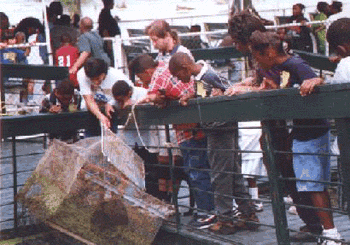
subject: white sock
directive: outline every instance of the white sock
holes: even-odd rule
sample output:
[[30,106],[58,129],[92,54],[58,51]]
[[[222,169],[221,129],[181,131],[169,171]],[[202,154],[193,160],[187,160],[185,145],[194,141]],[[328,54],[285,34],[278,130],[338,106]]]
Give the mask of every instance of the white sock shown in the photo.
[[251,195],[252,199],[258,199],[258,187],[253,187],[255,188],[249,188],[249,194]]

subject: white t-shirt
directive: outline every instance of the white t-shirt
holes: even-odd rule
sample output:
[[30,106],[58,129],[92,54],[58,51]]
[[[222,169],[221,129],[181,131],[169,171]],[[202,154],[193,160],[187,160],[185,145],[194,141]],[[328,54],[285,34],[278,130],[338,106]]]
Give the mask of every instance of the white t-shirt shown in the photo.
[[[130,86],[133,86],[132,82],[131,82],[123,72],[115,68],[111,67],[110,66],[107,72],[106,78],[104,79],[99,87],[101,91],[98,92],[102,93],[101,92],[107,97],[108,101],[111,101],[113,97],[112,94],[112,88],[115,82],[119,80],[123,80],[127,82]],[[80,90],[80,94],[83,95],[93,95],[97,92],[96,91],[92,91],[91,86],[91,82],[90,78],[88,78],[83,67],[78,71],[77,75],[77,79],[79,84]]]
[[350,82],[350,57],[348,57],[341,59],[341,60],[338,64],[334,74],[333,79],[328,83],[334,84],[341,83]]

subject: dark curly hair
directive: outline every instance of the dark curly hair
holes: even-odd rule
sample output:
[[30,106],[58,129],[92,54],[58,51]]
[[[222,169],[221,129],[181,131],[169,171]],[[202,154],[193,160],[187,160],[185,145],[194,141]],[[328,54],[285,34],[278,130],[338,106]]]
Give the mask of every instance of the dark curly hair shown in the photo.
[[349,44],[350,42],[350,18],[341,18],[332,23],[329,28],[327,32],[327,40],[329,43],[330,47],[334,48],[334,50],[338,46],[344,44]]
[[228,24],[229,24],[228,32],[232,38],[240,42],[244,43],[248,43],[250,37],[253,32],[257,30],[265,32],[267,30],[259,18],[247,12],[241,12],[241,13],[233,15],[230,19]]

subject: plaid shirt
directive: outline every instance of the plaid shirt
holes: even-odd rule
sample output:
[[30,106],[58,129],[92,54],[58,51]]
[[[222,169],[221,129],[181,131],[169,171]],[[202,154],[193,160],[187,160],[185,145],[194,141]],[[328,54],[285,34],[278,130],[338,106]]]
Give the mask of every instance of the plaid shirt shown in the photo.
[[[190,95],[195,93],[194,81],[191,77],[191,81],[188,83],[183,83],[176,78],[172,76],[168,68],[169,67],[160,61],[158,66],[152,77],[151,82],[149,86],[149,90],[148,94],[152,94],[159,93],[159,89],[163,89],[166,91],[165,96],[171,99],[178,99],[184,95]],[[189,140],[193,138],[198,140],[204,138],[204,133],[198,127],[199,124],[195,123],[185,124],[173,125],[176,130],[176,135],[178,143],[179,144],[185,141]]]
[[176,78],[172,76],[169,70],[168,66],[161,62],[159,62],[159,64],[152,77],[149,87],[148,93],[151,94],[159,93],[159,89],[163,89],[167,92],[166,93],[165,95],[171,99],[178,99],[182,96],[189,94],[194,94],[194,80],[192,80],[188,83],[183,83]]

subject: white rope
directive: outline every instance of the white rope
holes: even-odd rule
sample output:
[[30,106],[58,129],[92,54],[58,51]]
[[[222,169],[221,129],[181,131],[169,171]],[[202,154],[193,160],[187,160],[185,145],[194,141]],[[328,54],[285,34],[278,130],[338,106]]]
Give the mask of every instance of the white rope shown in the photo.
[[132,105],[131,114],[130,116],[130,113],[126,123],[125,124],[129,123],[130,117],[132,114],[134,121],[134,122],[137,132],[139,138],[141,142],[143,147],[148,151],[149,151],[148,147],[145,144],[141,136],[139,128],[135,114],[135,108],[136,104],[134,104]]

